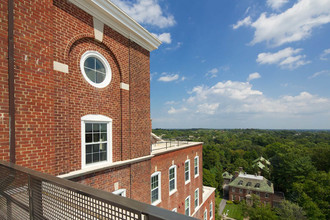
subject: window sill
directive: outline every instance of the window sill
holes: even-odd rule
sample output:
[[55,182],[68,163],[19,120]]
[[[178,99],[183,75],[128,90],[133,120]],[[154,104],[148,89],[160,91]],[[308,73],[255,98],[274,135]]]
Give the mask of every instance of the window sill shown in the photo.
[[199,174],[198,174],[194,176],[195,178],[199,177]]
[[185,185],[186,185],[191,182],[189,181],[191,180],[186,180],[188,181],[185,181]]
[[161,203],[161,200],[158,200],[154,202],[150,205],[156,206]]
[[169,192],[169,196],[170,196],[177,192],[177,189],[175,189]]

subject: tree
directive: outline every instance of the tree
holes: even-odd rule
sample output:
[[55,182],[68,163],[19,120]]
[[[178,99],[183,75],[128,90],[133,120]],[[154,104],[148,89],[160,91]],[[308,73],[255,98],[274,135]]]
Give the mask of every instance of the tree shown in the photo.
[[277,218],[276,214],[272,211],[270,206],[269,205],[265,205],[260,202],[260,197],[255,195],[252,195],[252,206],[250,206],[244,202],[243,202],[242,206],[242,210],[245,217],[249,217],[250,220],[276,220]]
[[280,205],[280,206],[275,209],[275,211],[279,217],[280,220],[303,220],[307,219],[305,215],[307,215],[306,214],[301,207],[297,204],[291,202],[287,200],[283,200]]

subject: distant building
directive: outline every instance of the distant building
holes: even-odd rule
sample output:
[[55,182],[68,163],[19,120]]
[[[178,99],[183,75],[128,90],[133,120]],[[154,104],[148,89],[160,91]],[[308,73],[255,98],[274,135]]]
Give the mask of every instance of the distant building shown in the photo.
[[260,201],[264,204],[273,207],[277,205],[282,200],[283,196],[276,193],[274,191],[273,183],[272,183],[264,177],[259,175],[252,175],[241,172],[235,174],[233,181],[229,185],[229,199],[233,201],[238,200],[236,201],[241,201],[246,200],[247,203],[250,204],[252,203],[252,195],[254,194],[260,197]]
[[253,161],[253,163],[252,167],[256,167],[261,171],[263,171],[269,173],[269,171],[271,163],[267,160],[261,156],[262,157],[260,157]]
[[222,182],[225,184],[229,184],[231,181],[233,177],[233,175],[226,171],[226,173],[225,171],[222,175],[224,181]]

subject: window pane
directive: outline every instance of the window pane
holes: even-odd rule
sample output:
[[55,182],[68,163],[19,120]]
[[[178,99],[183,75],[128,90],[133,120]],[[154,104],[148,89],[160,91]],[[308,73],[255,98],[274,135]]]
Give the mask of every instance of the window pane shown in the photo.
[[93,126],[93,132],[99,132],[100,130],[100,124],[96,123],[98,124],[94,123]]
[[100,134],[98,133],[94,133],[93,136],[93,142],[99,142],[100,140]]
[[188,171],[189,169],[189,162],[186,162],[185,165],[185,171]]
[[104,143],[100,145],[100,151],[105,151],[106,153],[107,149],[107,143]]
[[94,153],[93,156],[93,162],[98,162],[99,160],[99,153]]
[[91,154],[87,154],[86,157],[86,164],[92,163],[92,155]]
[[101,124],[101,132],[107,132],[107,124]]
[[92,82],[96,82],[96,74],[95,70],[87,69],[89,68],[84,68],[85,72],[87,76]]
[[86,145],[86,153],[92,153],[92,145]]
[[174,179],[170,181],[170,191],[175,189],[175,183]]
[[100,83],[104,81],[105,77],[105,74],[104,73],[96,72],[96,83]]
[[99,151],[99,144],[94,144],[93,147],[93,153],[98,153]]
[[189,180],[189,172],[186,172],[185,175],[185,181]]
[[85,142],[88,143],[92,142],[92,134],[86,134],[85,137]]
[[100,72],[105,73],[105,68],[101,61],[97,59],[95,59],[96,61],[96,70]]
[[108,160],[107,159],[107,153],[106,152],[102,152],[100,155],[100,161]]
[[85,67],[92,69],[95,69],[95,58],[94,57],[90,57],[86,59],[84,64],[84,68]]
[[101,133],[101,140],[99,141],[107,141],[107,133]]
[[92,132],[92,123],[85,123],[85,132]]

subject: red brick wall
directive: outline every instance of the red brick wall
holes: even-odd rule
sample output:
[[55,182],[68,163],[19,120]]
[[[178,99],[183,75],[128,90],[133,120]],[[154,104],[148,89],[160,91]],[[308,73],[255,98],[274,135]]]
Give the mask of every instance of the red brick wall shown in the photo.
[[9,161],[9,102],[8,95],[9,97],[8,90],[8,48],[7,44],[8,40],[8,23],[7,0],[0,0],[0,21],[1,19],[0,26],[0,160],[4,160]]
[[210,219],[210,205],[212,202],[212,220],[216,219],[215,218],[215,210],[217,210],[215,206],[215,191],[214,191],[203,204],[195,214],[193,217],[204,220],[204,212],[207,208],[207,219]]
[[[235,188],[235,192],[232,191],[232,188],[234,187],[229,187],[229,200],[232,200],[233,197],[232,197],[234,194],[235,198],[234,200],[239,200],[239,197],[242,197],[243,200],[245,200],[247,194],[247,190],[243,189],[243,191],[244,192],[240,193],[239,188]],[[263,205],[265,202],[271,206],[273,205],[273,200],[274,194],[268,193],[268,198],[265,197],[266,193],[262,192],[259,193],[260,201]],[[250,190],[251,194],[250,193],[251,197],[254,193],[256,196],[256,191]]]
[[[81,117],[88,114],[101,114],[112,118],[113,161],[125,160],[150,154],[150,134],[151,130],[150,117],[149,52],[105,25],[103,42],[98,42],[94,37],[93,18],[82,10],[65,0],[44,1],[30,0],[32,1],[15,0],[15,64],[16,130],[16,156],[17,164],[56,175],[70,172],[81,168]],[[7,39],[7,1],[0,0],[1,31],[0,36],[0,89],[0,159],[9,160],[9,125],[8,102]],[[81,56],[86,50],[96,50],[106,57],[111,66],[112,78],[110,85],[102,89],[95,88],[87,83],[80,71],[79,64]],[[64,73],[53,70],[53,60],[69,65],[69,73]],[[120,81],[130,85],[130,91],[120,89]]]
[[[157,167],[157,171],[161,172],[161,203],[156,206],[171,210],[177,208],[177,212],[184,214],[185,208],[185,200],[190,194],[191,210],[191,215],[194,211],[194,193],[197,187],[199,189],[199,193],[200,205],[202,201],[202,145],[198,145],[196,146],[190,147],[175,151],[159,155],[152,158],[151,163],[151,173],[150,175],[156,171],[156,165]],[[169,197],[169,167],[173,166],[172,161],[174,161],[174,163],[177,167],[177,191]],[[184,173],[184,164],[187,159],[187,155],[190,160],[190,183],[185,184]],[[195,178],[194,175],[194,159],[197,153],[199,157],[199,176]]]

